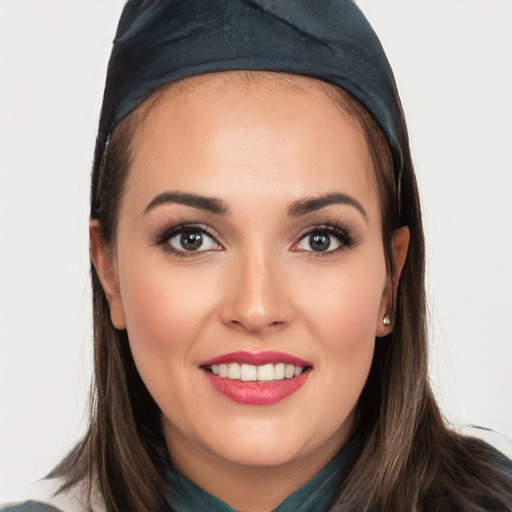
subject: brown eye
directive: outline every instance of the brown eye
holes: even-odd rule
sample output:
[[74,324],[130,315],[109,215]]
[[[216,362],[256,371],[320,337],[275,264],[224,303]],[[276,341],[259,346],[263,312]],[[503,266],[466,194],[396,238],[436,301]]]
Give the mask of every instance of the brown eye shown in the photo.
[[191,251],[199,249],[203,243],[203,238],[202,233],[198,232],[185,232],[181,234],[180,239],[181,246],[186,250],[191,250]]
[[332,251],[338,248],[342,244],[333,234],[326,231],[317,230],[310,233],[301,240],[298,245],[298,249],[301,251],[324,252],[328,250]]
[[170,238],[167,243],[171,246],[172,249],[178,252],[190,252],[195,251],[199,252],[218,249],[218,246],[212,238],[206,233],[198,229],[184,229]]
[[324,233],[316,233],[318,234],[313,234],[309,236],[309,245],[313,251],[324,251],[330,248],[331,243],[330,236]]

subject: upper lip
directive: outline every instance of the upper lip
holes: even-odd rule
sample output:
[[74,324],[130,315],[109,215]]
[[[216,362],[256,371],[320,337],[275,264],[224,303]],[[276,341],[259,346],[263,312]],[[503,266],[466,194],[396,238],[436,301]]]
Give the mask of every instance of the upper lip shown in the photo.
[[312,366],[312,363],[292,355],[276,351],[253,352],[249,351],[238,351],[217,356],[200,363],[200,366],[210,366],[214,365],[235,363],[246,364],[257,366],[268,364],[276,364],[281,363],[288,364],[300,367]]

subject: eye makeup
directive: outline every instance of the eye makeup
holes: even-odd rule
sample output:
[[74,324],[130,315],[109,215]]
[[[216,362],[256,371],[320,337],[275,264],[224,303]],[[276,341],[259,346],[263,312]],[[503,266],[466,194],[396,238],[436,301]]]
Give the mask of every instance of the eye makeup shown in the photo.
[[[349,223],[345,221],[331,219],[330,221],[316,224],[305,229],[298,237],[298,241],[294,243],[291,250],[297,252],[313,252],[317,258],[356,247],[359,241]],[[309,246],[309,248],[304,248],[304,245]],[[336,240],[332,244],[332,238]]]
[[[175,220],[158,229],[151,237],[151,245],[159,246],[172,255],[183,257],[203,256],[207,253],[213,251],[221,251],[225,249],[220,240],[219,234],[209,226],[203,223]],[[295,237],[290,248],[292,252],[314,255],[317,258],[352,249],[357,246],[359,240],[350,224],[346,220],[331,219],[325,222],[316,223],[305,228]]]
[[[157,230],[151,241],[153,246],[160,246],[173,255],[184,257],[196,256],[211,251],[219,251],[224,249],[222,245],[218,242],[218,236],[211,227],[200,223],[186,222],[179,222],[166,225],[162,229]],[[181,243],[182,248],[175,247]],[[201,248],[204,244],[205,248]]]

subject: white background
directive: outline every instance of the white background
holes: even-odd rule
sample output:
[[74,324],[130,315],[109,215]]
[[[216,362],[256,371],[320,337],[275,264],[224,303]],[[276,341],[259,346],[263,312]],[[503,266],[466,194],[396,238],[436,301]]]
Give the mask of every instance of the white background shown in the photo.
[[[90,319],[87,234],[89,177],[107,59],[123,0],[0,0],[0,501],[21,496],[25,484],[44,475],[70,448],[83,431],[91,366]],[[379,34],[393,66],[405,108],[423,205],[427,237],[433,384],[448,419],[459,424],[472,423],[492,428],[512,438],[512,2],[509,0],[360,0],[360,5]]]

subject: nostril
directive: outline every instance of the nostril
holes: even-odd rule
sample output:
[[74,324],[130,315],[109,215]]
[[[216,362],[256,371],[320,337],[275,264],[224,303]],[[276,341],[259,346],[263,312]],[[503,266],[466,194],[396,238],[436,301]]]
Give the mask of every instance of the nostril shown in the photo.
[[250,262],[230,268],[231,272],[230,278],[226,282],[223,300],[219,305],[220,316],[223,323],[234,328],[242,328],[247,331],[258,332],[269,329],[274,330],[283,328],[291,322],[293,308],[292,304],[286,295],[289,288],[288,283],[282,282],[275,270],[274,266],[270,263],[263,265],[260,259],[254,263],[256,256],[252,255],[254,265],[249,265]]

